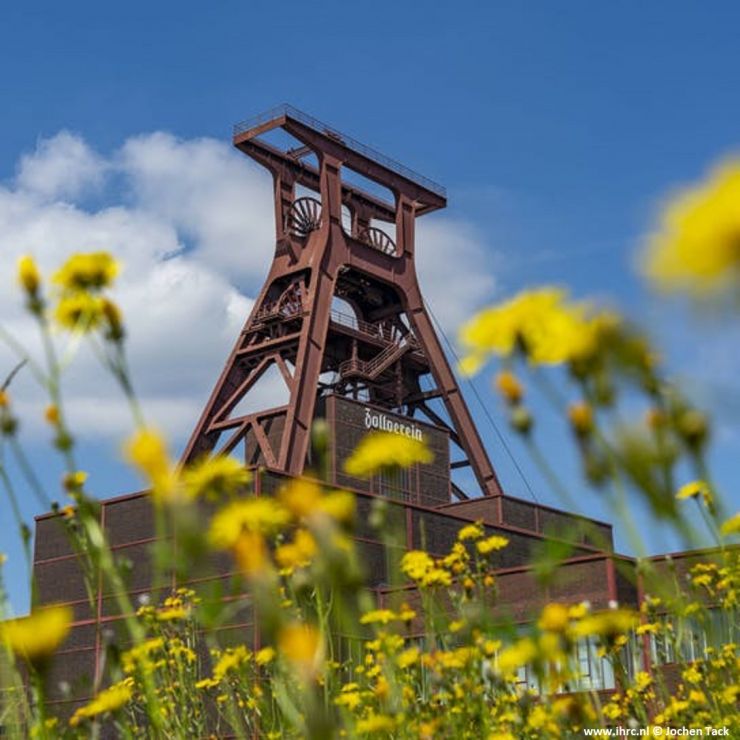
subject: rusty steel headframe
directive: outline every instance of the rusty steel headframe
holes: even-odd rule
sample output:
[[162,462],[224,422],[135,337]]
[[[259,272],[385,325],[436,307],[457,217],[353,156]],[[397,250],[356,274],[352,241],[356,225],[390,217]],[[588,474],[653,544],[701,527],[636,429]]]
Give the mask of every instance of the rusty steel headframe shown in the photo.
[[[446,430],[463,455],[452,467],[470,466],[484,495],[502,495],[501,487],[422,300],[414,262],[416,217],[447,206],[444,188],[291,107],[282,106],[234,128],[234,146],[272,172],[274,187],[276,250],[269,274],[185,450],[183,463],[214,452],[227,453],[248,440],[263,464],[295,476],[304,472],[317,399],[321,394],[333,393],[367,401],[412,416],[418,412]],[[284,405],[242,415],[232,413],[265,372],[275,366],[286,383],[289,401]],[[393,193],[392,202],[342,179],[343,171],[349,170]],[[287,132],[299,145],[284,149],[264,140],[264,135],[277,129]],[[331,310],[334,297],[341,298],[355,310],[352,316]],[[448,420],[430,406],[432,399],[442,400]],[[313,191],[316,197],[296,195],[297,186]],[[431,378],[433,388],[422,389],[421,378]],[[456,498],[468,498],[464,492],[453,485]]]

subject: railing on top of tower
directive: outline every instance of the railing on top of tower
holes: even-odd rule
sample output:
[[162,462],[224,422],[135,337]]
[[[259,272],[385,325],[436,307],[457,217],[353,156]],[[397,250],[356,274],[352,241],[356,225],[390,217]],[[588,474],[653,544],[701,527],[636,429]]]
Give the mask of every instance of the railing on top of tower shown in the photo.
[[317,119],[303,112],[288,104],[282,104],[267,111],[235,124],[233,128],[233,135],[236,137],[266,123],[284,116],[291,118],[319,133],[334,139],[345,146],[357,152],[368,159],[405,178],[417,184],[442,198],[446,198],[446,190],[443,186],[355,139],[340,132]]

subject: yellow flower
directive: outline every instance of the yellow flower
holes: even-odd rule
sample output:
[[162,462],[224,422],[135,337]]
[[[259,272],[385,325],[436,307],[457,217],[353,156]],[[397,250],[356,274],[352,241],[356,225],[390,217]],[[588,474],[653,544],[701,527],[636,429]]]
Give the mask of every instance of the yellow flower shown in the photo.
[[720,530],[723,536],[727,536],[740,533],[740,512],[738,512],[723,523]]
[[283,506],[297,519],[302,519],[312,514],[317,508],[322,497],[322,490],[319,484],[315,481],[303,478],[296,478],[279,490],[278,499]]
[[412,646],[399,654],[396,661],[399,668],[404,669],[409,667],[417,662],[420,656],[420,651],[418,647]]
[[79,492],[83,487],[88,477],[87,472],[78,470],[65,473],[62,480],[63,489],[69,493]]
[[594,425],[593,411],[591,405],[585,402],[581,402],[571,404],[568,409],[568,417],[572,428],[575,434],[580,438],[586,437],[593,431]]
[[412,550],[403,555],[400,566],[402,572],[414,580],[420,580],[425,574],[428,571],[434,567],[434,561],[425,551]]
[[523,396],[523,389],[522,385],[514,373],[507,371],[502,371],[497,374],[494,381],[496,389],[508,404],[515,405],[520,402]]
[[110,254],[101,252],[73,254],[53,276],[53,281],[67,291],[76,291],[99,290],[112,284],[119,271],[120,266]]
[[499,654],[497,662],[497,667],[500,673],[507,675],[515,671],[520,667],[532,661],[537,655],[537,648],[534,642],[529,638],[523,638],[516,643],[507,647]]
[[386,609],[378,609],[365,613],[360,619],[360,624],[368,624],[377,623],[386,624],[397,619],[397,615],[392,610]]
[[494,535],[482,540],[478,541],[476,545],[478,552],[485,555],[504,548],[509,544],[509,540],[502,536]]
[[277,547],[275,551],[275,561],[284,569],[291,570],[295,568],[302,568],[308,566],[315,555],[317,551],[317,543],[308,530],[298,529],[295,534],[292,542]]
[[213,670],[213,679],[218,682],[221,682],[227,673],[235,671],[248,661],[251,655],[250,651],[243,644],[236,647],[228,649],[222,653]]
[[317,512],[325,514],[338,522],[349,523],[354,519],[355,511],[355,498],[353,494],[347,491],[332,491],[324,495],[318,503]]
[[4,642],[12,651],[20,657],[33,662],[49,657],[65,639],[69,631],[72,620],[72,610],[65,606],[53,606],[34,612],[29,616],[0,623],[0,642]]
[[222,549],[229,549],[235,545],[243,532],[255,532],[267,535],[278,531],[288,523],[290,518],[288,511],[275,500],[267,497],[256,497],[250,499],[235,501],[230,503],[218,510],[211,520],[208,537],[212,546]]
[[251,475],[241,462],[232,457],[218,455],[214,457],[205,457],[187,468],[182,475],[182,479],[186,494],[192,499],[202,496],[216,497],[234,493],[239,491],[247,485],[251,479]]
[[190,614],[190,610],[182,606],[173,606],[156,610],[156,619],[161,622],[168,621],[173,621],[184,620],[188,618]]
[[705,504],[710,505],[712,502],[712,495],[708,485],[705,481],[697,480],[683,485],[676,494],[676,498],[679,500],[683,500],[691,498],[701,497]]
[[271,574],[271,565],[263,535],[259,532],[244,530],[238,536],[231,548],[240,571],[249,578],[257,576]]
[[725,162],[714,169],[707,180],[696,188],[684,190],[672,199],[664,210],[658,230],[648,240],[644,256],[644,273],[663,290],[684,291],[698,295],[718,291],[738,282],[740,270],[740,160]]
[[141,668],[148,672],[153,669],[152,655],[162,650],[164,646],[164,639],[161,637],[157,637],[145,641],[133,647],[121,655],[121,662],[124,673],[130,674],[137,670],[137,668]]
[[138,431],[129,439],[124,447],[124,454],[128,461],[137,467],[151,486],[155,501],[159,503],[172,499],[176,492],[176,473],[163,438],[155,429],[146,428]]
[[9,395],[5,390],[0,390],[0,409],[5,408],[9,405],[10,401],[9,399]]
[[268,664],[273,661],[276,655],[276,652],[274,648],[270,646],[268,646],[259,650],[255,655],[255,661],[258,665],[263,666]]
[[359,691],[351,691],[345,692],[343,691],[333,702],[338,706],[346,706],[350,711],[354,711],[362,702],[362,698]]
[[54,426],[59,423],[59,410],[57,404],[50,404],[45,408],[44,415],[45,419],[50,425]]
[[79,292],[64,296],[59,300],[54,313],[54,318],[61,327],[74,331],[87,332],[97,327],[102,322],[104,305],[103,299],[86,292]]
[[285,626],[278,632],[278,649],[280,654],[292,664],[304,678],[314,674],[321,663],[322,655],[322,642],[320,633],[314,626],[295,622]]
[[567,629],[569,622],[569,614],[568,607],[559,603],[550,603],[545,606],[538,622],[538,626],[543,630],[553,632],[563,632]]
[[633,611],[625,609],[612,609],[601,612],[586,615],[572,626],[572,631],[575,636],[581,637],[591,635],[597,635],[611,640],[628,632],[636,627],[638,618]]
[[132,679],[125,679],[124,681],[114,684],[101,692],[90,702],[86,705],[77,709],[68,723],[75,728],[82,720],[87,719],[118,710],[130,701],[132,697]]
[[41,277],[34,258],[29,255],[24,255],[19,258],[17,265],[19,283],[26,293],[33,297],[38,293],[41,281]]
[[558,364],[581,356],[589,351],[594,340],[594,330],[587,318],[585,305],[567,303],[565,290],[549,287],[522,292],[503,304],[482,311],[462,328],[460,335],[461,341],[472,353],[464,361],[464,368],[468,370],[475,368],[486,354],[509,356],[520,348],[534,364]]
[[691,684],[699,684],[702,679],[701,673],[695,665],[691,665],[686,669],[684,670],[682,675],[684,680]]
[[458,533],[457,538],[459,541],[463,541],[471,539],[479,539],[484,536],[485,532],[481,522],[476,522],[475,524],[467,525],[461,528]]
[[385,733],[392,732],[396,726],[395,720],[391,717],[386,715],[370,714],[365,718],[358,721],[356,725],[356,730],[358,734],[364,734]]
[[418,463],[430,463],[433,459],[433,455],[423,441],[390,432],[374,432],[365,436],[345,463],[345,471],[350,475],[355,477],[366,478],[370,477],[385,469],[394,468],[407,468]]
[[324,514],[339,522],[349,522],[354,518],[355,504],[354,496],[350,492],[340,491],[324,492],[319,484],[315,481],[303,478],[296,478],[278,491],[278,501],[297,519],[306,519]]
[[425,573],[420,580],[420,585],[428,587],[435,586],[450,586],[452,582],[452,575],[446,570],[435,567]]

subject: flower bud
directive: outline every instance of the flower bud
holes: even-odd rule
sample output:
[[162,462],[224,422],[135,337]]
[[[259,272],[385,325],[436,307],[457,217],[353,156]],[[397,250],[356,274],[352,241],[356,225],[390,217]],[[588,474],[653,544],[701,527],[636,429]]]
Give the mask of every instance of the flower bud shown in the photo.
[[533,419],[529,411],[523,406],[516,406],[512,411],[510,417],[510,423],[514,430],[525,436],[530,432],[533,425]]
[[515,374],[509,371],[502,371],[495,376],[495,388],[509,405],[515,405],[519,403],[523,396],[523,387]]

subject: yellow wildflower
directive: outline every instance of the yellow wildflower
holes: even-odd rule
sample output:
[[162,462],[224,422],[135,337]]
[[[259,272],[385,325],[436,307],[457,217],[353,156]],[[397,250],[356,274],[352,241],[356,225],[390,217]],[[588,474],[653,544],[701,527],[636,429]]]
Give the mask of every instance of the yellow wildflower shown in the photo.
[[679,500],[684,500],[690,498],[694,498],[701,497],[705,504],[710,505],[712,502],[712,495],[708,484],[704,481],[700,480],[696,480],[683,485],[677,492],[676,497]]
[[581,402],[571,404],[568,409],[568,417],[572,428],[577,437],[581,438],[585,438],[593,431],[594,423],[593,411],[591,405],[585,402]]
[[315,555],[318,549],[316,541],[310,533],[304,529],[298,529],[295,534],[292,542],[278,546],[275,551],[275,559],[282,569],[290,570],[297,568],[302,568],[308,566]]
[[18,273],[18,282],[28,295],[35,297],[38,292],[41,282],[41,277],[34,258],[29,255],[24,255],[19,258],[17,265]]
[[365,613],[360,619],[360,623],[365,624],[380,623],[385,625],[394,620],[397,619],[397,615],[392,610],[386,609],[378,609]]
[[276,652],[274,648],[270,646],[266,646],[258,651],[255,655],[255,661],[258,665],[263,666],[268,664],[273,661],[276,655]]
[[101,252],[73,254],[53,276],[53,281],[68,291],[77,291],[98,290],[112,284],[119,271],[120,266],[110,254]]
[[303,478],[296,478],[279,490],[278,499],[283,506],[297,519],[305,518],[316,510],[322,497],[322,490],[319,484],[315,481]]
[[243,645],[225,650],[221,655],[215,665],[213,671],[213,679],[218,682],[222,681],[227,673],[235,671],[247,662],[251,655],[250,651]]
[[417,662],[420,656],[420,651],[418,647],[413,646],[400,653],[396,659],[397,664],[399,668],[404,669],[409,667]]
[[62,479],[62,487],[69,493],[79,492],[83,487],[88,477],[87,472],[79,470],[65,473]]
[[425,574],[428,571],[434,567],[434,561],[425,551],[413,550],[404,554],[401,561],[400,567],[402,572],[414,580],[420,580]]
[[356,725],[356,730],[358,734],[363,734],[386,733],[393,731],[396,725],[395,720],[391,717],[387,715],[377,714],[369,714],[366,718],[359,720]]
[[218,455],[213,457],[206,457],[185,469],[182,476],[185,491],[189,498],[223,496],[237,492],[244,488],[250,481],[251,475],[241,462],[232,457]]
[[509,540],[502,536],[494,535],[482,540],[478,541],[476,545],[478,552],[485,555],[504,548],[509,544]]
[[97,327],[103,319],[103,299],[86,292],[78,292],[62,297],[58,303],[54,312],[54,318],[61,327],[74,331],[87,332]]
[[6,391],[0,389],[0,409],[8,407],[10,402],[9,395]]
[[567,629],[569,622],[569,613],[568,609],[565,605],[558,603],[550,603],[545,606],[538,622],[538,626],[543,630],[553,632],[563,632]]
[[69,631],[72,619],[72,610],[66,606],[53,606],[33,612],[30,616],[11,620],[0,623],[0,642],[4,643],[17,655],[31,662],[35,662],[48,657],[59,647],[66,637]]
[[152,655],[162,650],[164,646],[164,639],[161,637],[157,637],[145,641],[133,647],[121,655],[121,662],[124,673],[130,674],[139,668],[149,671],[153,668]]
[[343,690],[338,697],[335,698],[334,703],[338,706],[346,706],[350,711],[354,711],[362,702],[362,698],[360,692],[355,690],[346,692]]
[[58,406],[55,404],[50,404],[45,408],[44,415],[45,419],[50,425],[54,426],[58,424],[60,419]]
[[738,512],[723,523],[720,529],[722,535],[727,536],[740,533],[740,512]]
[[684,680],[691,684],[697,684],[701,682],[702,678],[701,673],[695,665],[691,665],[686,669],[684,670],[682,675]]
[[463,541],[471,539],[479,539],[484,536],[485,532],[481,522],[477,522],[474,524],[466,525],[459,530],[457,537],[458,541]]
[[720,290],[737,283],[740,271],[740,161],[734,160],[722,164],[714,169],[707,180],[696,188],[684,190],[672,199],[664,210],[658,230],[649,238],[644,255],[644,270],[647,276],[664,290],[685,291],[698,295]]
[[211,520],[208,537],[211,544],[216,548],[227,549],[234,546],[243,532],[258,532],[262,534],[271,534],[279,530],[289,522],[289,513],[276,500],[266,497],[256,497],[232,502],[218,510]]
[[325,494],[320,500],[318,504],[317,511],[327,515],[338,522],[347,523],[351,522],[354,518],[355,512],[355,498],[353,494],[347,491],[333,491]]
[[264,575],[270,572],[271,566],[264,538],[260,532],[244,530],[238,536],[232,547],[234,557],[241,572],[248,577]]
[[156,611],[156,619],[161,622],[168,621],[175,621],[184,620],[188,618],[190,614],[190,610],[182,606],[172,606],[160,609]]
[[529,638],[523,638],[516,643],[505,648],[498,656],[497,663],[497,667],[500,672],[505,675],[510,674],[520,667],[532,661],[537,655],[537,648],[534,642]]
[[172,499],[176,491],[176,475],[174,465],[169,455],[164,439],[155,429],[145,428],[136,432],[127,442],[124,447],[124,454],[128,461],[137,467],[151,486],[155,501],[159,503]]
[[124,679],[124,680],[109,687],[101,692],[90,702],[86,705],[77,709],[68,723],[75,728],[82,720],[87,719],[118,710],[130,701],[133,696],[131,679]]
[[623,635],[636,627],[638,618],[633,611],[625,609],[612,609],[601,612],[587,615],[571,626],[572,632],[576,636],[598,635],[610,640]]
[[523,387],[515,374],[509,371],[502,371],[497,374],[494,381],[496,389],[499,393],[509,405],[515,405],[519,403],[523,396]]
[[480,365],[484,356],[491,353],[507,357],[520,348],[534,364],[557,364],[568,361],[584,354],[590,347],[593,332],[586,317],[586,306],[566,303],[566,292],[549,286],[538,290],[522,292],[505,303],[482,311],[462,328],[460,335],[461,342],[472,351],[464,361],[464,369],[473,370]]
[[278,652],[291,663],[305,679],[316,672],[322,660],[322,640],[319,631],[312,625],[295,622],[285,626],[278,632]]
[[434,456],[423,441],[390,432],[372,432],[364,437],[345,463],[345,470],[349,475],[362,478],[368,478],[385,469],[394,468],[407,468],[418,463],[426,464],[432,462]]

